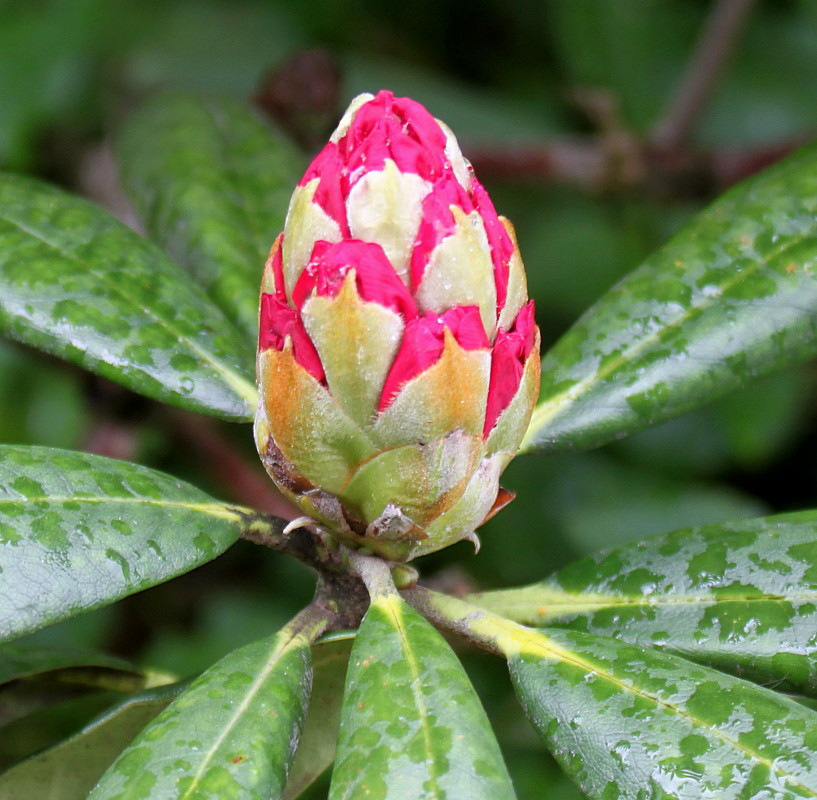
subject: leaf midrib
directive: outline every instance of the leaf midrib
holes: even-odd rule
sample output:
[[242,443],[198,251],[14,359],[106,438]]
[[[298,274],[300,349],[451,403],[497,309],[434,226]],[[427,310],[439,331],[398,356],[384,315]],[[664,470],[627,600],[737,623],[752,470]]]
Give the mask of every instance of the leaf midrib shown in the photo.
[[625,363],[657,343],[672,331],[719,301],[729,291],[781,256],[790,248],[800,244],[806,238],[815,234],[813,229],[786,240],[777,250],[772,252],[764,259],[756,261],[740,271],[731,279],[722,284],[716,294],[703,295],[700,303],[691,306],[677,317],[663,325],[650,335],[635,342],[618,357],[594,373],[574,384],[570,388],[543,402],[535,408],[519,452],[526,452],[534,445],[537,435],[546,424],[558,415],[563,408],[576,400],[589,385],[602,382]]
[[[677,715],[685,718],[694,726],[707,730],[722,741],[740,751],[749,759],[757,762],[789,783],[808,792],[810,796],[817,797],[817,790],[803,783],[795,776],[779,768],[776,763],[777,759],[768,759],[687,711],[643,689],[627,683],[583,658],[578,654],[559,645],[549,644],[548,639],[545,635],[530,631],[533,635],[526,638],[531,649],[526,650],[530,654],[571,664],[588,673],[594,674],[611,683],[619,689],[639,696]],[[522,645],[519,652],[527,652]]]
[[187,800],[193,796],[194,791],[199,789],[202,776],[232,730],[236,726],[254,698],[262,688],[271,673],[296,640],[303,640],[303,634],[297,630],[290,630],[275,637],[272,649],[264,667],[252,683],[231,717],[209,750],[204,756],[186,791],[180,796],[178,800]]
[[[186,344],[228,384],[240,397],[246,401],[251,409],[255,406],[257,399],[255,387],[241,376],[191,339],[175,329],[170,323],[160,317],[148,306],[144,306],[122,289],[121,285],[112,281],[109,273],[100,273],[92,265],[87,272],[105,284],[112,293],[118,294],[122,300],[143,311],[170,334]],[[6,211],[0,218],[24,233],[32,237],[64,258],[87,267],[72,251],[63,249],[48,239],[40,232],[30,228],[20,221],[9,216]]]
[[416,706],[420,712],[420,723],[426,755],[426,760],[429,766],[429,775],[433,796],[442,800],[446,796],[439,784],[439,776],[436,771],[437,761],[434,755],[430,725],[428,719],[428,707],[422,693],[422,676],[420,668],[409,640],[402,616],[401,606],[396,602],[394,597],[388,604],[388,611],[400,636],[402,644],[401,648],[412,676],[411,690]]
[[14,498],[0,498],[0,505],[23,504],[41,502],[60,504],[71,502],[94,504],[104,504],[109,503],[117,505],[124,504],[152,506],[162,508],[179,508],[205,514],[223,519],[235,521],[240,519],[241,515],[237,508],[217,503],[198,503],[179,501],[166,501],[146,499],[137,497],[122,497],[74,496],[45,495],[47,496],[33,496]]
[[[572,614],[591,613],[600,610],[615,608],[655,608],[667,606],[677,606],[716,605],[733,602],[747,603],[760,602],[817,602],[817,590],[795,594],[736,595],[718,597],[714,595],[686,595],[658,597],[653,600],[642,597],[612,596],[598,596],[591,601],[579,602],[572,600],[556,600],[505,602],[499,603],[504,611],[516,609],[535,611],[535,615],[543,619],[551,619]],[[489,603],[483,606],[479,597],[472,597],[465,600],[490,611],[496,605]],[[549,613],[553,608],[554,616]]]

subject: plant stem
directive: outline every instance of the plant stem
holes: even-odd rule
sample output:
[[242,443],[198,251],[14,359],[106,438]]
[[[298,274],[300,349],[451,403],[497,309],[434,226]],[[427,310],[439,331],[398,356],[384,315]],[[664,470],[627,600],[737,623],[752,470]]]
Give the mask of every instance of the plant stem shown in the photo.
[[363,555],[357,552],[347,552],[348,561],[365,585],[371,600],[385,596],[398,594],[392,577],[390,564],[379,557]]
[[661,150],[676,150],[684,145],[713,93],[738,40],[755,0],[716,0],[708,17],[676,91],[654,128],[651,137],[654,146]]
[[455,634],[488,651],[501,656],[508,652],[507,635],[515,629],[526,630],[523,626],[451,596],[443,594],[418,586],[400,593],[418,612],[442,629]]
[[525,626],[472,605],[464,601],[420,587],[416,587],[401,593],[410,604],[438,627],[455,634],[486,650],[509,660],[513,660],[523,654],[535,654],[537,658],[577,661],[575,655],[551,640],[545,631]]
[[[287,534],[283,533],[285,521],[272,516],[246,509],[233,507],[234,511],[242,517],[244,523],[241,538],[293,557],[315,570],[319,577],[315,601],[331,618],[325,629],[331,631],[356,628],[369,605],[369,595],[362,581],[359,568],[353,564],[356,558],[381,563],[390,581],[388,562],[356,555],[331,537],[307,527],[298,528]],[[373,565],[370,571],[378,569]]]
[[327,610],[322,601],[320,587],[315,597],[311,603],[303,609],[281,630],[285,632],[292,638],[300,637],[306,639],[311,646],[324,632],[332,621],[332,612]]

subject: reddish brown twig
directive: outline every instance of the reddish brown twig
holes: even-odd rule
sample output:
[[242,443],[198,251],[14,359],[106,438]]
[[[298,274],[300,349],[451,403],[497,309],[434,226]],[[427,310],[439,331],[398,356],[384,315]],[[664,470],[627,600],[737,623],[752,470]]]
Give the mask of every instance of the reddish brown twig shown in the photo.
[[692,131],[718,83],[732,54],[754,4],[756,0],[715,0],[712,10],[706,21],[677,89],[653,129],[650,139],[654,147],[660,150],[674,150],[686,144]]

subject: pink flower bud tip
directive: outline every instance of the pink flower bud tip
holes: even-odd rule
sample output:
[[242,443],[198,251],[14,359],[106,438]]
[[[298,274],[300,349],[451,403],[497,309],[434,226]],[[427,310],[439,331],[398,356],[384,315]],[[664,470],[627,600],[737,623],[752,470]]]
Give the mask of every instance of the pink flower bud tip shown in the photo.
[[255,435],[261,457],[274,480],[306,513],[351,546],[365,546],[391,559],[406,559],[465,538],[509,497],[498,485],[500,473],[514,455],[527,426],[539,388],[539,338],[520,257],[510,224],[497,214],[450,131],[415,101],[384,92],[355,99],[330,141],[314,160],[294,191],[284,231],[273,246],[262,283],[258,365],[260,396]]

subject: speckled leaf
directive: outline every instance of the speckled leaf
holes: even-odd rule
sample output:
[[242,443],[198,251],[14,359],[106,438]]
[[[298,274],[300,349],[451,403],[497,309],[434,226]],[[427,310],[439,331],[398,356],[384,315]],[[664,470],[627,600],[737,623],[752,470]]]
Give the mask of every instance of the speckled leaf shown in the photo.
[[330,792],[330,800],[358,800],[362,798],[429,800],[500,800],[515,797],[495,738],[481,704],[458,659],[440,635],[419,614],[393,594],[376,598],[362,622],[352,652],[343,704],[340,733]]
[[592,800],[641,800],[645,798],[692,800],[715,798],[719,800],[782,800],[817,797],[817,712],[779,694],[671,655],[612,639],[579,632],[552,630],[547,635],[527,632],[516,640],[517,652],[510,652],[509,664],[515,687],[528,715],[565,770]]
[[8,639],[116,600],[190,570],[214,558],[234,543],[242,528],[241,513],[185,483],[151,469],[103,457],[48,448],[0,445],[0,639]]
[[278,634],[238,649],[207,670],[142,732],[105,773],[88,800],[278,800],[283,793],[287,772],[303,721],[311,683],[310,641],[303,633],[287,627]]
[[295,800],[331,765],[334,759],[339,727],[345,675],[353,641],[353,635],[338,639],[334,634],[313,646],[313,684],[307,715],[282,800]]
[[263,267],[275,237],[282,229],[290,196],[304,169],[301,156],[287,140],[243,105],[234,101],[173,93],[154,98],[127,120],[118,146],[125,186],[150,235],[181,265],[186,268],[232,321],[245,332],[254,349],[257,334],[258,288]]
[[817,692],[817,510],[682,530],[653,539],[602,552],[572,564],[540,584],[472,596],[470,601],[511,619],[530,625],[555,624],[619,638],[636,644],[658,646],[755,681],[810,694]]
[[71,361],[144,394],[175,406],[236,421],[250,420],[255,412],[256,394],[252,372],[253,355],[245,340],[187,275],[151,244],[95,205],[29,178],[0,174],[0,332]]
[[0,796],[6,800],[27,800],[51,798],[58,800],[84,800],[106,769],[143,727],[148,723],[180,693],[184,684],[172,685],[148,690],[128,698],[102,714],[73,736],[58,744],[19,763],[0,776]]
[[750,378],[817,355],[817,145],[810,145],[783,162],[736,187],[690,223],[665,246],[593,306],[543,359],[540,402],[534,414],[522,449],[553,450],[595,446],[682,413],[742,386]]

